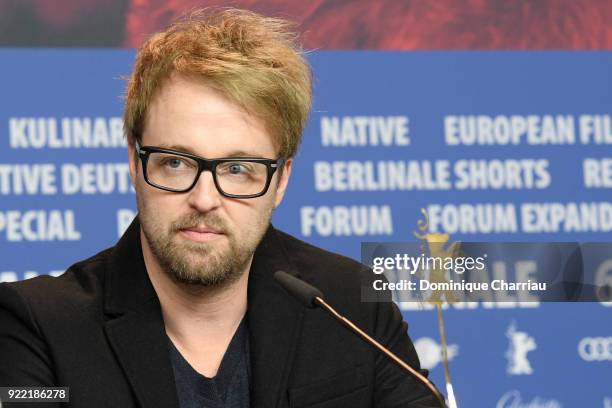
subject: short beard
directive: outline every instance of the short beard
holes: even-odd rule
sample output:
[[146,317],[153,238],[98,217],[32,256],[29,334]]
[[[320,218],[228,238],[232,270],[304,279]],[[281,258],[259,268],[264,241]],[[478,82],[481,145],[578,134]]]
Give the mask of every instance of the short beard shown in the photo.
[[[151,250],[167,275],[176,282],[188,285],[210,288],[220,288],[229,286],[237,281],[244,273],[257,245],[249,248],[249,243],[242,243],[237,241],[235,236],[228,230],[222,218],[212,213],[203,214],[199,213],[193,213],[174,222],[166,233],[150,233],[147,228],[143,227],[144,234],[149,243]],[[211,244],[203,242],[182,242],[180,245],[172,239],[183,229],[199,225],[204,225],[224,233],[228,239],[229,247],[228,251],[222,251],[216,248]],[[152,224],[143,220],[142,224]]]

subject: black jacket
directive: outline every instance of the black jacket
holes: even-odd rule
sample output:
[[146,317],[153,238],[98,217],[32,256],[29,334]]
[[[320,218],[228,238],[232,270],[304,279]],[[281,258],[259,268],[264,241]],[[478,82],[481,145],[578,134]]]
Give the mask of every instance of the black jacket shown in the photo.
[[[60,277],[43,276],[24,281],[0,284],[0,386],[70,386],[70,407],[179,407],[160,304],[146,272],[140,244],[139,223],[135,220],[116,246],[72,266]],[[271,275],[277,270],[285,270],[320,288],[330,304],[413,366],[419,368],[418,359],[399,311],[393,303],[365,303],[360,300],[360,285],[372,279],[372,274],[362,265],[352,260],[314,247],[270,227],[255,254],[248,282],[248,318],[251,364],[251,407],[256,408],[317,407],[436,407],[436,403],[426,390],[384,357],[318,309],[307,309],[280,288]],[[52,407],[49,403],[38,406]],[[28,404],[15,404],[23,408]]]

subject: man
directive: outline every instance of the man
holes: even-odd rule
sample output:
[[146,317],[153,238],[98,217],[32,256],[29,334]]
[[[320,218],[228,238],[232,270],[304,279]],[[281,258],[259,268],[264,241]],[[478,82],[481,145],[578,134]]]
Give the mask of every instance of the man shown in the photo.
[[306,244],[269,226],[272,212],[281,203],[292,169],[292,164],[310,108],[311,90],[309,67],[294,44],[284,22],[244,11],[229,10],[195,14],[148,40],[138,54],[128,88],[124,120],[128,139],[129,163],[140,213],[116,246],[75,265],[59,278],[44,277],[0,286],[0,386],[70,386],[70,406],[155,407],[428,407],[437,405],[426,389],[319,310],[307,310],[275,283],[272,273],[283,269],[319,287],[342,312],[416,368],[420,365],[398,309],[390,303],[360,303],[360,286],[371,275],[363,265]]

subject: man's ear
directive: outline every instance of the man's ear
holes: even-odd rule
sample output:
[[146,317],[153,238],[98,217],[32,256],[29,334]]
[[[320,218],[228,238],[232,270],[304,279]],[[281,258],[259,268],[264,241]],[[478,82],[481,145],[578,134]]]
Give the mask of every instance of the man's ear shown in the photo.
[[274,207],[277,208],[281,203],[285,193],[291,173],[293,159],[290,158],[285,161],[282,171],[280,175],[280,179],[278,181],[277,188],[275,194],[275,202]]
[[136,186],[136,182],[138,171],[138,160],[136,150],[134,145],[135,141],[128,139],[128,157],[130,172],[131,180],[134,187]]

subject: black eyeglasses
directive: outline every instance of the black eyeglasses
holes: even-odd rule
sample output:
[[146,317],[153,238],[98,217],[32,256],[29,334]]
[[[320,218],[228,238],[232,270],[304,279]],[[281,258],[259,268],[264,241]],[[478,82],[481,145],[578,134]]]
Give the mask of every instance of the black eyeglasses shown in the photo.
[[163,190],[180,193],[189,191],[195,186],[202,172],[206,170],[211,171],[215,185],[220,194],[226,197],[248,199],[264,195],[267,191],[275,171],[284,165],[285,158],[273,159],[246,157],[238,157],[211,159],[207,159],[187,153],[151,146],[140,146],[136,141],[135,145],[137,153],[141,160],[145,180],[149,185]]

